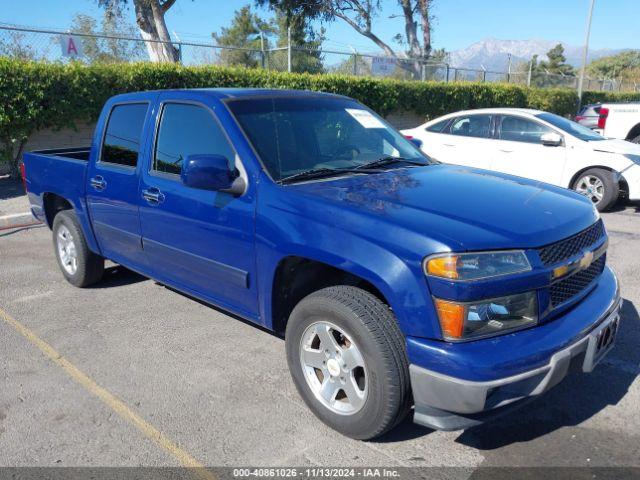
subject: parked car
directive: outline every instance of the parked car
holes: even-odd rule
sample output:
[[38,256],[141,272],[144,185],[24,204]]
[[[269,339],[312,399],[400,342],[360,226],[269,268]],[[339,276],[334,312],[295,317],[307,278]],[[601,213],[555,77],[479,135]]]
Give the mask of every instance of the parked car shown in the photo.
[[599,121],[600,116],[599,114],[601,106],[600,104],[590,104],[582,107],[579,112],[574,119],[578,123],[582,125],[591,129],[597,129]]
[[626,140],[636,144],[640,144],[640,103],[605,103],[600,106],[598,113],[598,121],[596,130],[605,137],[610,138]]
[[401,131],[405,135],[422,141],[422,151],[443,162],[497,171],[572,189],[588,197],[600,211],[606,210],[615,204],[620,195],[632,200],[640,200],[640,146],[625,141],[608,139],[583,126],[552,113],[527,109],[503,108],[499,109],[482,109],[457,112],[435,119],[415,128]]
[[[467,428],[550,389],[574,369],[590,372],[612,347],[619,322],[620,295],[615,275],[606,264],[608,237],[598,212],[586,198],[567,190],[511,176],[433,162],[372,111],[350,98],[320,93],[275,90],[208,89],[131,93],[110,98],[100,116],[91,147],[28,152],[24,159],[26,183],[33,213],[52,229],[54,251],[64,278],[80,288],[100,281],[106,258],[284,336],[289,369],[300,396],[322,421],[352,438],[371,439],[398,425],[414,404],[414,422],[438,429]],[[216,353],[224,369],[225,351]]]

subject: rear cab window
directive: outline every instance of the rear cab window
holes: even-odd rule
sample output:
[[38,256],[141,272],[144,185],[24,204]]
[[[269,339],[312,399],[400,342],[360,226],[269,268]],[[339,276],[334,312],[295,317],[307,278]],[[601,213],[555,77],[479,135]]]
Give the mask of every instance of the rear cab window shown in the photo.
[[141,145],[141,141],[148,107],[148,103],[144,103],[132,103],[115,105],[110,112],[100,153],[100,162],[127,167],[136,168]]

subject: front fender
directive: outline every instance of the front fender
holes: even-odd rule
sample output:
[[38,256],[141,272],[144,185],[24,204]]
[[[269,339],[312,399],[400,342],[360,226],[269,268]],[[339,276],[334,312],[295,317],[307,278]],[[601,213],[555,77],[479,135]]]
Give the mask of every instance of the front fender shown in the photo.
[[328,224],[305,219],[294,213],[269,207],[259,210],[256,225],[256,240],[257,276],[260,304],[260,315],[266,327],[273,329],[272,294],[276,271],[281,261],[287,257],[296,256],[326,264],[361,278],[372,284],[382,293],[395,314],[402,332],[406,335],[429,338],[440,338],[440,330],[425,277],[422,272],[421,259],[406,259],[368,239]]

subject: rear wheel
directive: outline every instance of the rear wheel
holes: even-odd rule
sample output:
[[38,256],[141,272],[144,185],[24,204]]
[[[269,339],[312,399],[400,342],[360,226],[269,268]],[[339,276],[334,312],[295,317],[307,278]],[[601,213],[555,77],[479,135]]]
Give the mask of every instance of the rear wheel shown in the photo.
[[104,259],[89,250],[84,236],[75,213],[71,210],[63,210],[55,216],[52,227],[54,248],[60,269],[68,282],[78,287],[85,287],[97,282],[102,278],[104,267]]
[[340,433],[356,439],[370,439],[381,435],[392,428],[404,418],[410,405],[409,376],[403,336],[389,307],[372,294],[353,286],[336,286],[320,290],[304,298],[294,309],[287,324],[286,337],[287,360],[295,384],[304,401],[319,419]]
[[615,180],[611,171],[597,168],[585,170],[573,184],[573,189],[577,192],[590,199],[599,211],[604,211],[613,206],[618,199],[619,195],[619,185]]

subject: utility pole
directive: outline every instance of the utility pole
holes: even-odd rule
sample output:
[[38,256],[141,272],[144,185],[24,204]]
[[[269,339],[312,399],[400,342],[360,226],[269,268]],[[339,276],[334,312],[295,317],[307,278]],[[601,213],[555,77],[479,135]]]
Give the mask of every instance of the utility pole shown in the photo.
[[529,63],[529,68],[528,72],[527,85],[529,88],[531,85],[532,74],[533,64],[533,57],[532,59]]
[[265,45],[264,44],[264,35],[262,30],[260,30],[261,53],[261,65],[264,70],[266,66],[266,64]]
[[292,72],[292,55],[291,34],[291,28],[289,25],[287,31],[288,46],[287,50],[288,56],[288,72]]
[[591,26],[595,0],[591,0],[587,22],[583,55],[582,62],[582,66],[580,71],[580,75],[578,83],[578,110],[580,109],[582,100],[583,86],[587,60],[589,44]]
[[512,61],[511,60],[512,56],[511,53],[508,53],[508,70],[507,79],[507,83],[510,83],[511,73],[511,65]]

